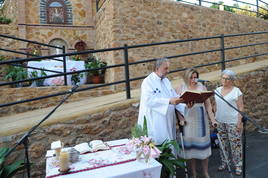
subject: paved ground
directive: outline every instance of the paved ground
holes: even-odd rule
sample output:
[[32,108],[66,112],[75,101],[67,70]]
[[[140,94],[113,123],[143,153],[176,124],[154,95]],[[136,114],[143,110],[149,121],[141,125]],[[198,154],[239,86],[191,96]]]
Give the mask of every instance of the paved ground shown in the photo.
[[[268,134],[263,134],[256,132],[252,132],[254,133],[248,133],[246,139],[247,143],[246,150],[246,173],[245,177],[248,178],[268,178]],[[217,170],[218,165],[219,167],[219,150],[217,149],[213,149],[212,152],[212,156],[210,157],[209,164],[209,171],[211,178],[230,178],[230,173],[227,172],[229,171],[219,172]],[[184,178],[185,176],[182,170],[178,170],[178,173],[177,178]],[[202,173],[200,168],[199,166],[198,171],[199,173],[198,178],[202,178]],[[238,176],[232,176],[235,178],[242,178],[243,176],[244,175]]]

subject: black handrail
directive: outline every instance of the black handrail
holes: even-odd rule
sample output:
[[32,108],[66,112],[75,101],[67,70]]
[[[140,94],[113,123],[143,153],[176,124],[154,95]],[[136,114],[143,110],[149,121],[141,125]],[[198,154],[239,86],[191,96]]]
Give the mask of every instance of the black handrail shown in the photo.
[[[170,44],[189,42],[195,41],[216,39],[220,39],[220,48],[206,50],[180,54],[171,56],[165,56],[169,59],[201,54],[204,54],[214,52],[221,52],[221,59],[215,62],[211,62],[204,64],[200,64],[192,67],[196,68],[220,64],[222,65],[222,70],[225,68],[224,65],[229,62],[248,59],[255,57],[261,56],[268,55],[268,52],[246,56],[230,59],[225,59],[225,51],[228,50],[242,48],[251,46],[264,45],[268,44],[268,42],[251,43],[243,45],[227,47],[224,46],[224,38],[230,38],[240,36],[267,34],[268,31],[264,31],[260,32],[254,32],[235,34],[219,35],[207,37],[187,39],[185,40],[178,40],[162,42],[146,44],[133,45],[131,46],[125,45],[122,47],[110,48],[84,51],[80,52],[76,52],[61,54],[46,56],[38,56],[30,58],[19,59],[15,59],[6,61],[0,61],[0,65],[7,64],[15,65],[13,63],[18,63],[49,58],[62,57],[84,54],[98,53],[112,51],[122,51],[124,55],[124,63],[119,64],[111,65],[104,67],[92,69],[88,69],[71,72],[54,72],[58,74],[46,76],[33,78],[25,80],[16,81],[10,82],[0,83],[0,87],[1,86],[31,81],[49,78],[60,76],[64,76],[97,70],[113,68],[118,67],[125,67],[125,79],[119,81],[93,86],[78,89],[77,92],[83,91],[96,88],[124,83],[126,84],[126,97],[127,99],[131,98],[130,86],[130,82],[142,79],[146,77],[145,76],[130,78],[129,71],[129,66],[144,63],[148,63],[156,60],[156,58],[139,60],[140,61],[130,62],[128,60],[128,50],[132,49]],[[0,104],[0,109],[1,107],[10,106],[16,104],[28,102],[51,97],[58,96],[66,94],[66,92],[60,92],[54,94],[13,102],[4,104]],[[181,68],[170,71],[172,73],[182,71],[187,68]],[[39,70],[45,70],[40,68]],[[27,67],[28,66],[22,66]]]
[[[24,39],[8,35],[0,34],[0,37],[5,38],[11,39],[23,42],[26,42],[37,45],[49,47],[57,49],[62,49],[63,53],[64,54],[65,52],[65,46],[61,47],[47,44],[46,43],[42,43],[35,41]],[[0,48],[0,50],[12,53],[25,55],[26,56],[40,57],[39,55],[28,53],[26,53],[14,50]],[[51,58],[47,56],[43,59],[48,59],[58,61],[64,62],[63,63],[64,72],[66,72],[66,57],[64,56],[63,59],[63,60],[55,58]],[[43,69],[25,66],[18,66],[21,67],[33,69],[44,71],[48,71],[56,73],[60,73],[57,71],[49,70],[45,70]],[[67,85],[67,77],[65,74],[64,79],[64,84]],[[11,63],[6,63],[9,65],[15,66],[17,66]],[[32,61],[27,58],[27,60],[25,62]],[[34,58],[31,60],[33,61],[36,59]],[[24,61],[21,61],[19,62],[23,62]]]
[[36,41],[28,40],[12,36],[8,35],[0,34],[0,37],[8,38],[21,41],[30,43],[39,45],[44,46],[55,48],[62,49],[61,47],[56,46],[43,43],[38,42]]

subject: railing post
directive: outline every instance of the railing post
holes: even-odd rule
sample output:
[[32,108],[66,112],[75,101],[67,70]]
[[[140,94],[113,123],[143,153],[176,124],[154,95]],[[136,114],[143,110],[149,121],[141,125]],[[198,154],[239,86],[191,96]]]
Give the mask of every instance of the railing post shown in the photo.
[[259,0],[256,0],[257,13],[256,11],[256,14],[258,18],[259,16]]
[[130,99],[131,98],[130,87],[129,75],[129,71],[128,56],[128,47],[126,43],[124,46],[124,55],[125,69],[125,73],[126,89],[126,95],[127,99]]
[[224,34],[221,34],[220,41],[221,39],[221,59],[222,63],[221,68],[222,71],[225,70],[225,53],[224,38]]
[[202,4],[202,0],[199,0],[199,6],[203,5]]
[[65,50],[65,46],[63,46],[62,49],[64,55],[63,58],[63,68],[64,72],[63,70],[64,74],[64,85],[67,85],[67,74],[66,76],[67,68],[66,61]]

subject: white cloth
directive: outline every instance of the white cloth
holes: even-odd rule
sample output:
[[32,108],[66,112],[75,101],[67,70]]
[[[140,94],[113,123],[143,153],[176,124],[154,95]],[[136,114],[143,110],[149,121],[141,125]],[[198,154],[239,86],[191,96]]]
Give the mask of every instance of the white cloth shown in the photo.
[[175,106],[170,104],[169,103],[170,98],[178,96],[172,87],[170,82],[167,78],[161,79],[157,74],[153,72],[143,80],[141,87],[141,96],[139,112],[138,124],[143,126],[144,121],[144,117],[146,117],[148,132],[148,136],[152,138],[156,144],[160,144],[167,140],[176,140],[176,121],[175,108],[183,114],[184,112],[185,104],[179,104]]
[[[62,72],[63,72],[63,62],[59,61],[51,60],[44,60],[40,61],[32,61],[28,62],[28,67],[42,68],[55,71]],[[84,61],[80,61],[66,60],[66,64],[67,72],[70,72],[74,70],[77,71],[81,70],[85,70]],[[48,78],[44,80],[44,85],[59,85],[59,83],[64,84],[64,76],[62,76],[58,77]],[[86,73],[80,73],[80,80],[79,84],[85,84],[86,82],[87,77]],[[40,70],[32,69],[28,69],[28,75],[30,76],[32,71],[33,71],[37,70],[39,78],[41,76],[41,72]],[[72,83],[71,79],[72,75],[67,75],[67,83],[68,85],[72,85]],[[45,73],[48,75],[46,76],[53,75],[57,74],[59,73],[45,71]],[[61,80],[61,82],[58,81]]]
[[[223,123],[233,124],[237,124],[238,118],[238,112],[236,111],[232,108],[229,105],[216,95],[215,94],[216,109],[217,109],[216,116],[216,120]],[[226,95],[222,97],[237,109],[237,103],[238,97],[242,95],[242,93],[239,88],[235,87]],[[220,95],[221,95],[221,91],[223,87],[219,87],[214,91],[216,92]]]
[[[58,174],[56,177],[69,178],[121,178],[130,178],[147,177],[158,178],[160,177],[162,165],[152,158],[148,163],[141,162],[136,160],[130,161],[128,162],[127,160],[135,159],[136,155],[136,152],[126,153],[123,152],[125,145],[120,145],[127,143],[129,139],[123,139],[121,140],[110,141],[106,143],[111,147],[111,150],[102,151],[80,155],[79,161],[70,165],[71,170],[72,174],[59,175],[58,166],[56,165],[58,164],[54,157],[47,158],[46,163],[46,177],[48,178],[53,177]],[[117,163],[125,161],[124,163],[118,164]]]

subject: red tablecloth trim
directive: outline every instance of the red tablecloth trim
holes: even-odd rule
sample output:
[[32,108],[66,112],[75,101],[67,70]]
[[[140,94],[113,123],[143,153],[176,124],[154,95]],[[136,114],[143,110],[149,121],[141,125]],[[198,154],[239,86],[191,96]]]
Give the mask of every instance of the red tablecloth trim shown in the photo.
[[66,173],[53,175],[52,176],[48,176],[47,178],[51,178],[64,175],[78,173],[78,172],[82,172],[96,169],[104,167],[112,166],[126,163],[131,162],[136,160],[136,158],[134,159],[132,159],[124,161],[111,164],[104,165],[96,167],[88,168],[79,170]]

